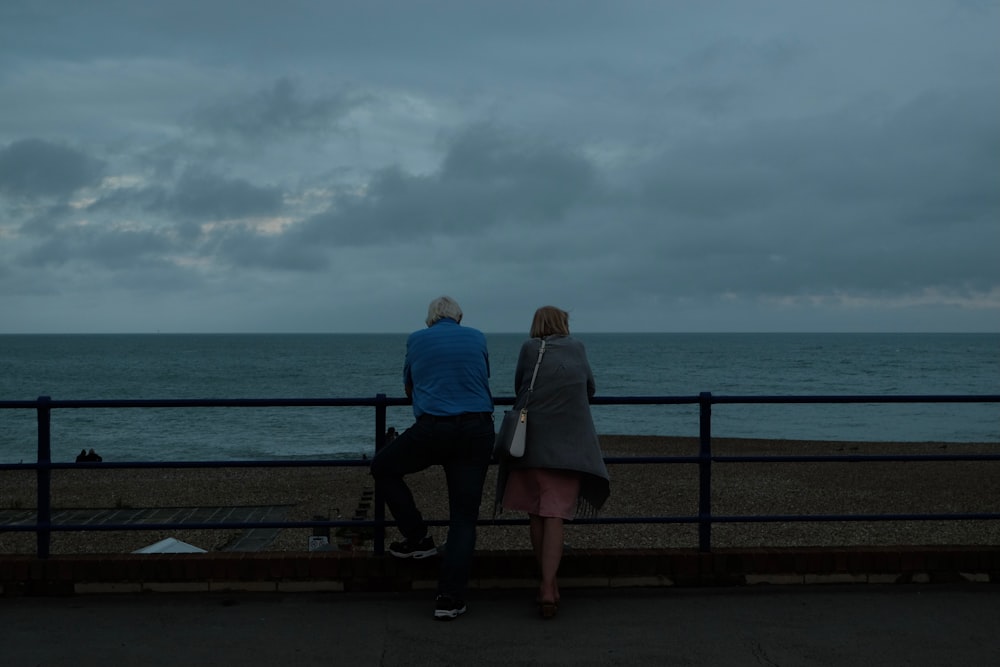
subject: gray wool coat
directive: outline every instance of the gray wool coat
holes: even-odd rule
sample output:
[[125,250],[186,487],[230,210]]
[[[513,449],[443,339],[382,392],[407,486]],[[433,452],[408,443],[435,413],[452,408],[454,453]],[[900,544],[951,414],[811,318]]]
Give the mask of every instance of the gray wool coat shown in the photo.
[[576,516],[590,516],[600,510],[610,493],[609,477],[590,410],[589,399],[595,394],[596,386],[583,344],[570,336],[555,335],[546,337],[546,348],[538,371],[533,393],[527,394],[542,339],[535,338],[525,341],[521,348],[515,372],[516,410],[527,400],[528,417],[525,455],[518,459],[501,459],[498,473],[496,507],[500,511],[508,470],[515,468],[544,468],[570,470],[581,473],[581,487]]

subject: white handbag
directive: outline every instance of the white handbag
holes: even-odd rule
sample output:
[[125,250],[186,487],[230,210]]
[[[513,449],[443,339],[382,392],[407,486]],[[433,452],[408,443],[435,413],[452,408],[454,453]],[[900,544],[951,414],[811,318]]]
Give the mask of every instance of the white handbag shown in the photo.
[[524,404],[520,410],[510,410],[505,412],[498,436],[498,449],[508,456],[516,458],[521,458],[525,454],[528,412],[527,405],[533,390],[538,371],[545,349],[546,340],[542,339],[538,356],[527,392]]

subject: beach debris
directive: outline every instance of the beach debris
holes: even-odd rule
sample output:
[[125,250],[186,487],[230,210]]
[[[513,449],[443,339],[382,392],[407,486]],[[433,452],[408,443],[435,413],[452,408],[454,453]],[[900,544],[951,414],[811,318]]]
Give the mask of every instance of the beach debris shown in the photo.
[[170,537],[134,551],[131,553],[138,554],[179,553],[205,553],[206,550],[171,537]]
[[308,551],[312,552],[317,551],[327,551],[331,550],[329,542],[329,537],[324,535],[310,535],[308,541]]

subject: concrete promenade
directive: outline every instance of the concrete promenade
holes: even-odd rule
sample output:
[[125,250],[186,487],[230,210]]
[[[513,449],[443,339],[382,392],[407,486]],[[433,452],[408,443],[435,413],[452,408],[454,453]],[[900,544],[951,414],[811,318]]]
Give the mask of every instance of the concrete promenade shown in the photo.
[[825,666],[840,665],[983,666],[1000,664],[1000,587],[991,583],[932,584],[566,589],[556,619],[538,619],[528,589],[473,590],[467,614],[452,622],[433,621],[429,591],[393,593],[238,593],[0,597],[0,665],[45,667],[217,665],[265,666],[287,664],[382,665],[706,665]]

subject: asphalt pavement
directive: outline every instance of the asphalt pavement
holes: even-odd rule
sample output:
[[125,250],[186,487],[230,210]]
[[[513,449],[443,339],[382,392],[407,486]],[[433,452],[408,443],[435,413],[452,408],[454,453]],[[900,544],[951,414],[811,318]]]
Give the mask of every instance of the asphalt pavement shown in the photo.
[[557,618],[541,620],[528,590],[473,590],[467,613],[452,622],[434,621],[432,595],[426,591],[399,593],[136,594],[0,598],[0,666],[248,666],[322,664],[345,665],[761,665],[766,666],[897,665],[920,666],[962,665],[968,667],[1000,665],[1000,585],[956,584],[761,586],[730,588],[566,589]]

